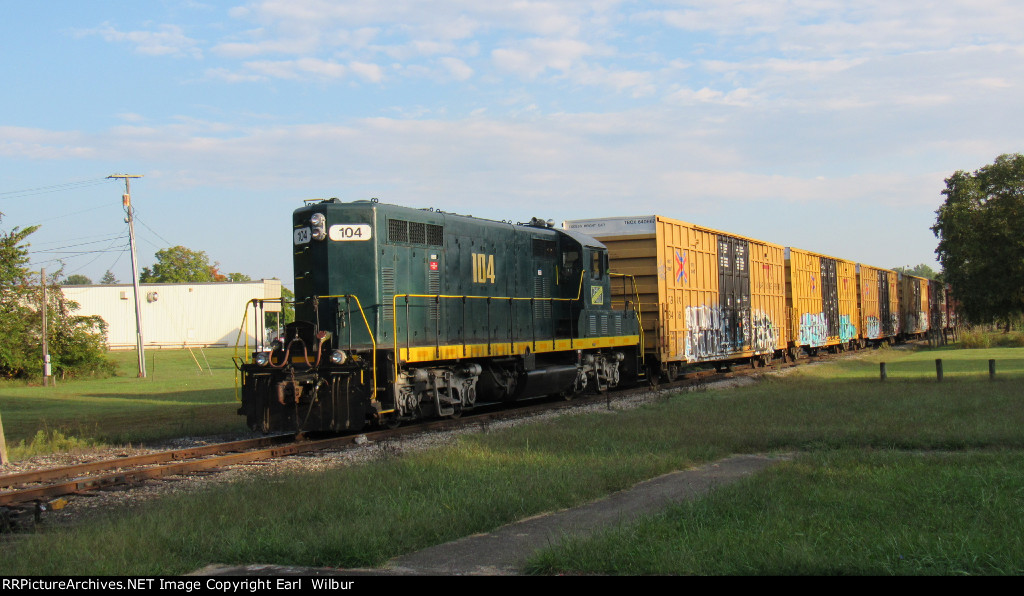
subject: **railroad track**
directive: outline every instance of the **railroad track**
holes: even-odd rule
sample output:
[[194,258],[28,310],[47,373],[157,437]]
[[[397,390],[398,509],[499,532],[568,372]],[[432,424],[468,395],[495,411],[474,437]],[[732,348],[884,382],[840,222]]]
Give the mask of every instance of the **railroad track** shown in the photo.
[[[290,435],[278,435],[112,459],[61,467],[17,473],[0,476],[0,532],[12,530],[10,519],[31,511],[38,522],[43,512],[62,503],[64,497],[86,494],[97,490],[137,485],[149,480],[207,472],[232,466],[327,450],[338,450],[418,433],[448,431],[467,426],[484,425],[504,419],[528,417],[552,410],[574,408],[628,397],[651,390],[644,386],[604,394],[580,396],[570,401],[531,400],[513,407],[489,406],[479,407],[457,419],[442,419],[405,427],[323,438],[300,438]],[[725,379],[795,366],[795,364],[776,364],[768,368],[747,367],[729,372],[701,371],[688,373],[676,380],[656,385],[659,391],[679,389]],[[826,355],[810,361],[830,359],[836,356]]]

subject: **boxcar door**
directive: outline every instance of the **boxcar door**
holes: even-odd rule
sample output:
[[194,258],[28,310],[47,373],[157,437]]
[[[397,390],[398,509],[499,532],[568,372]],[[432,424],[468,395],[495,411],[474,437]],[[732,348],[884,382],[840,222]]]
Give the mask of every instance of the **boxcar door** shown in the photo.
[[821,286],[823,311],[826,322],[826,337],[836,337],[840,336],[839,323],[839,308],[837,265],[834,259],[822,257],[820,263]]
[[724,327],[724,342],[730,352],[736,352],[750,348],[750,303],[749,242],[733,237],[719,235],[718,240],[719,266],[719,297]]
[[891,311],[891,307],[890,286],[888,272],[884,271],[878,271],[878,282],[879,316],[881,320],[882,337],[891,337],[896,335],[896,331],[893,324],[893,319]]

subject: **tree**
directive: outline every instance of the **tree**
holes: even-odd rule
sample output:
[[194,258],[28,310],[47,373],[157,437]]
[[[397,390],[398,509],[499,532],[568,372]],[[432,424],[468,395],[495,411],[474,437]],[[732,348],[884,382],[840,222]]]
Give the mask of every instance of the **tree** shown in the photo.
[[78,274],[73,274],[66,277],[61,285],[92,285],[92,280],[88,277],[84,275]]
[[943,267],[945,281],[950,284],[966,318],[977,323],[1001,321],[1009,325],[1011,319],[1024,312],[1024,154],[1003,154],[992,163],[972,173],[958,171],[946,180],[945,201],[937,211],[936,223],[931,229],[939,240],[936,253]]
[[110,270],[107,270],[102,278],[101,277],[100,283],[106,285],[113,285],[118,283],[118,281],[114,275]]
[[933,280],[939,279],[942,273],[935,272],[930,266],[925,263],[921,263],[911,268],[910,266],[900,267],[894,267],[893,270],[905,274]]
[[[28,245],[25,241],[39,226],[32,226],[25,229],[14,228],[9,232],[0,232],[0,338],[0,377],[30,377],[42,374],[41,330],[42,326],[41,314],[42,288],[25,266],[28,262]],[[66,299],[53,275],[47,281],[47,311],[48,345],[53,371],[71,375],[113,372],[114,364],[105,358],[105,323],[98,317],[86,317],[73,315],[79,305]]]
[[140,274],[140,282],[147,283],[169,283],[251,281],[249,276],[239,273],[222,274],[219,270],[219,262],[210,263],[207,254],[203,251],[195,251],[182,246],[177,246],[157,251],[155,255],[157,261],[152,268],[144,268]]
[[31,357],[28,351],[30,345],[39,345],[39,342],[27,342],[23,340],[31,335],[30,319],[33,313],[29,305],[31,303],[29,273],[25,266],[28,262],[27,247],[22,242],[39,227],[31,226],[23,230],[16,227],[10,231],[0,235],[0,337],[5,338],[0,343],[0,374],[7,377],[17,376],[26,370]]
[[147,283],[168,283],[211,282],[215,281],[214,271],[205,252],[192,250],[179,245],[166,249],[158,250],[155,254],[157,261],[152,268],[143,268],[139,278],[140,282]]
[[268,330],[274,330],[288,323],[294,322],[295,318],[295,311],[294,306],[295,296],[293,292],[286,287],[282,286],[281,290],[282,296],[281,313],[271,312],[264,313],[264,321],[265,325]]

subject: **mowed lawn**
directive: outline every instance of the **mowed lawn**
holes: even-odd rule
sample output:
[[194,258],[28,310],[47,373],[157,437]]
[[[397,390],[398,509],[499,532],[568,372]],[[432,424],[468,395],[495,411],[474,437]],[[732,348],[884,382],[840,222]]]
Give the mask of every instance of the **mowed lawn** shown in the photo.
[[[12,459],[19,456],[19,443],[46,442],[57,434],[81,444],[135,444],[191,435],[206,435],[245,430],[244,419],[236,414],[235,369],[232,359],[234,348],[193,349],[189,350],[149,350],[145,351],[147,376],[138,379],[138,358],[135,351],[109,352],[109,358],[118,364],[118,376],[110,378],[63,381],[58,378],[52,386],[30,385],[14,381],[0,382],[0,415]],[[25,455],[46,449],[46,445],[37,445],[35,450],[20,450]]]
[[[190,494],[172,495],[69,527],[45,527],[31,540],[9,543],[0,558],[0,575],[81,574],[147,575],[188,573],[211,563],[373,567],[401,554],[495,528],[515,520],[584,503],[658,475],[738,453],[796,453],[794,460],[637,523],[616,527],[591,539],[556,543],[532,559],[526,571],[544,574],[619,574],[1014,575],[1024,573],[1024,361],[1024,350],[892,350],[867,351],[841,361],[801,367],[750,386],[671,395],[636,409],[600,411],[458,437],[457,442],[418,453],[394,453],[379,461],[315,472],[260,475]],[[945,381],[934,380],[934,359],[944,358]],[[889,381],[878,381],[879,361],[889,364]],[[988,358],[997,359],[997,380],[988,380]]]

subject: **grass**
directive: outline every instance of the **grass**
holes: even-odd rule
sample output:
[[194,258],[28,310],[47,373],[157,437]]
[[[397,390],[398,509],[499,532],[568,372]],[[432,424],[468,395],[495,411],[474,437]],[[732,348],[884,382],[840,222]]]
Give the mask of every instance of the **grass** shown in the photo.
[[679,574],[782,575],[958,575],[963,574],[1018,575],[1024,571],[1024,521],[1019,514],[1024,504],[1024,454],[1018,452],[914,453],[844,449],[811,453],[762,473],[757,479],[724,488],[699,501],[675,505],[638,523],[612,528],[587,539],[572,539],[534,555],[527,568],[534,573],[566,573],[648,575]]
[[[530,569],[537,573],[677,574],[1020,574],[1024,558],[1020,514],[1024,495],[1024,406],[1017,352],[948,350],[878,350],[857,359],[807,367],[753,386],[679,395],[638,409],[562,417],[553,421],[464,436],[454,445],[314,474],[263,475],[189,495],[170,496],[71,527],[45,528],[31,538],[7,545],[0,561],[0,575],[142,575],[186,573],[210,563],[375,566],[397,555],[478,532],[538,513],[581,504],[659,474],[740,452],[802,452],[796,460],[655,517],[538,554]],[[948,361],[946,382],[935,382],[933,367],[938,354]],[[987,358],[999,358],[1000,375],[994,383],[987,378]],[[890,381],[878,382],[877,363],[883,358],[890,366]]]
[[16,382],[0,382],[0,413],[11,458],[15,460],[37,454],[62,450],[69,439],[87,445],[144,443],[188,435],[205,435],[244,430],[244,425],[235,411],[233,349],[218,348],[201,350],[151,350],[146,352],[147,378],[137,378],[137,356],[135,352],[111,352],[110,357],[118,364],[118,377],[69,381],[46,387]]

